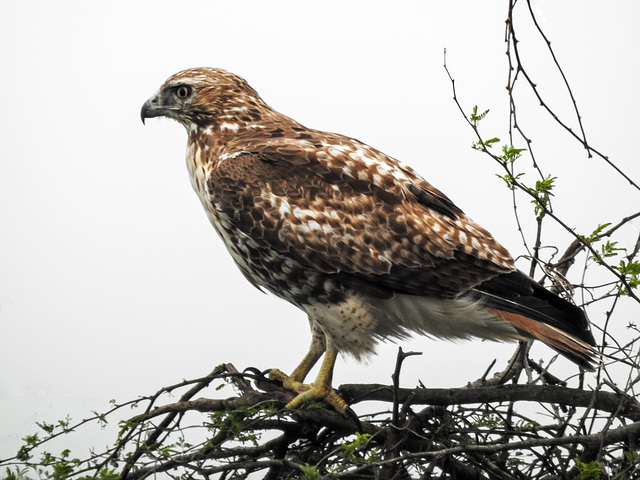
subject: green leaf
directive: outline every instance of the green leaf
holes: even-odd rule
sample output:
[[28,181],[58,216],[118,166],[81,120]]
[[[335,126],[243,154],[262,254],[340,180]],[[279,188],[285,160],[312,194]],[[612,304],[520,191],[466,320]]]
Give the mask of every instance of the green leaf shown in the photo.
[[580,235],[580,238],[584,241],[588,243],[593,243],[599,240],[600,238],[600,233],[607,227],[611,225],[611,221],[598,226],[589,236],[584,236]]
[[298,478],[301,480],[314,480],[320,477],[320,473],[318,471],[316,466],[310,465],[306,465],[299,466],[299,467],[302,472],[302,476]]
[[497,177],[502,179],[507,185],[510,190],[514,190],[515,186],[518,181],[524,174],[523,172],[516,175],[506,174],[504,175],[496,174]]
[[475,142],[472,143],[472,147],[474,150],[478,150],[483,151],[481,150],[492,148],[493,144],[499,142],[500,140],[499,138],[495,137],[487,140],[479,140]]
[[[625,279],[626,283],[630,289],[634,289],[640,286],[640,262],[628,260],[621,260],[618,266],[611,266],[620,273]],[[617,286],[619,293],[623,295],[629,295],[629,290],[621,281]]]
[[477,104],[475,107],[474,105],[472,112],[470,116],[470,120],[474,127],[476,127],[478,123],[479,122],[489,113],[489,109],[488,109],[483,112],[479,114],[478,113],[478,109]]
[[499,157],[503,163],[512,163],[516,160],[521,156],[522,152],[527,150],[523,148],[516,148],[512,146],[503,145],[502,150],[503,153],[501,157]]
[[599,480],[603,471],[603,464],[597,461],[593,461],[586,463],[581,462],[576,455],[576,457],[574,460],[579,473],[574,478],[577,480]]
[[555,186],[554,183],[557,178],[549,176],[545,179],[536,181],[536,185],[534,189],[529,187],[527,189],[534,199],[530,202],[534,204],[534,212],[537,218],[539,219],[543,218],[550,202],[550,197],[553,196],[552,190]]

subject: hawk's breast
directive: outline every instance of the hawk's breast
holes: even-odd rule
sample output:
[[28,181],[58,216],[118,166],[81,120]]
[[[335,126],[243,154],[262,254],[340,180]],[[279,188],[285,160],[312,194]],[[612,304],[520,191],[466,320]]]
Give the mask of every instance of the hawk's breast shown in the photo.
[[219,169],[223,163],[228,170],[234,170],[230,162],[241,163],[232,155],[213,155],[202,142],[190,140],[187,149],[187,165],[192,185],[198,196],[212,225],[223,241],[227,249],[245,277],[257,288],[264,289],[302,308],[312,300],[327,303],[336,303],[345,299],[345,288],[339,281],[300,262],[292,255],[275,250],[260,239],[266,231],[273,232],[277,231],[278,218],[288,213],[289,207],[284,199],[273,194],[264,178],[232,179],[225,175],[219,175]]

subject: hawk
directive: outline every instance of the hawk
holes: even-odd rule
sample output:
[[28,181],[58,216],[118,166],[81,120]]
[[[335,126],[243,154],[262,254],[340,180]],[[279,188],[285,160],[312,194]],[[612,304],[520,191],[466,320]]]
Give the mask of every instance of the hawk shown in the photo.
[[[460,339],[475,337],[499,341],[539,339],[585,369],[593,369],[595,341],[583,310],[550,292],[515,267],[511,255],[487,231],[472,221],[446,196],[408,166],[366,144],[347,136],[310,129],[271,108],[244,79],[226,70],[211,68],[192,68],[172,75],[141,108],[141,119],[164,116],[183,124],[188,134],[186,161],[191,181],[212,224],[248,282],[294,304],[307,314],[313,338],[308,353],[289,376],[275,369],[270,376],[283,382],[284,387],[299,393],[287,406],[293,407],[312,399],[323,399],[343,413],[348,406],[330,386],[337,354],[349,354],[357,359],[372,353],[378,340],[399,339],[413,332],[439,338]],[[303,383],[309,371],[324,354],[319,373],[312,385]]]

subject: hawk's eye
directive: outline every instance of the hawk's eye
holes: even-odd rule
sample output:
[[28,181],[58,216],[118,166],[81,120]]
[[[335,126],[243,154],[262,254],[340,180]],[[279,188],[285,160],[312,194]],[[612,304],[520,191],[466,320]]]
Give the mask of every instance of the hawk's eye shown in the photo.
[[183,85],[183,86],[178,86],[175,92],[176,96],[180,99],[185,99],[190,95],[191,91],[191,87]]

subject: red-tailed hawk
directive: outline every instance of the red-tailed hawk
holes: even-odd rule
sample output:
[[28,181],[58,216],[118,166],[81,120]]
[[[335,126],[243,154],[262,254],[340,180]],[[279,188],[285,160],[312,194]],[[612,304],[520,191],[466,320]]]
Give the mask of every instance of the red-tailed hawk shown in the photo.
[[[348,353],[357,358],[372,353],[377,340],[400,338],[414,332],[440,338],[479,337],[492,340],[539,339],[584,368],[592,369],[595,342],[583,311],[549,291],[515,268],[513,258],[489,233],[466,216],[461,209],[409,167],[356,139],[308,128],[269,107],[243,78],[217,68],[194,68],[172,75],[142,107],[141,119],[164,116],[182,123],[188,134],[187,163],[191,181],[210,220],[244,275],[251,283],[293,303],[307,314],[313,335],[309,352],[289,377],[278,370],[271,374],[299,394],[288,406],[293,407],[306,400],[322,398],[343,412],[347,405],[330,387],[337,353]],[[308,372],[324,353],[324,358],[317,380],[309,385],[302,384]]]

